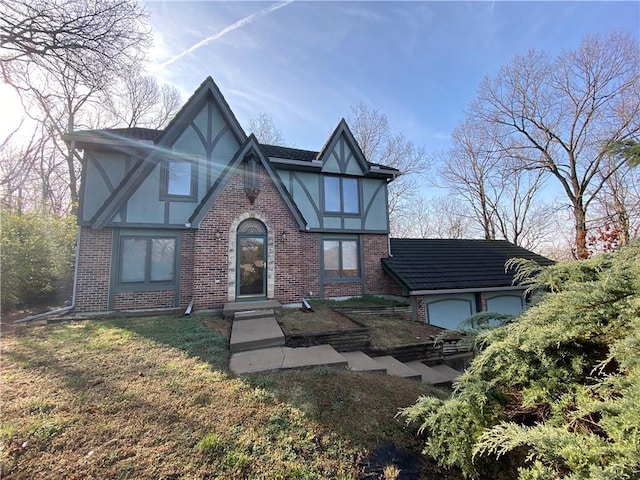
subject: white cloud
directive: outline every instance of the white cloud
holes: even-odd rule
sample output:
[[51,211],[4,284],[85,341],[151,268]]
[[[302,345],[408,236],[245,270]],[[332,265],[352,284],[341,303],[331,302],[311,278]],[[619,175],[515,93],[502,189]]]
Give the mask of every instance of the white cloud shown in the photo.
[[166,61],[152,67],[155,70],[164,68],[172,64],[183,57],[204,46],[219,39],[225,35],[233,31],[250,24],[258,18],[268,14],[286,6],[293,2],[293,0],[284,0],[263,9],[239,20],[224,28],[219,32],[200,41]]

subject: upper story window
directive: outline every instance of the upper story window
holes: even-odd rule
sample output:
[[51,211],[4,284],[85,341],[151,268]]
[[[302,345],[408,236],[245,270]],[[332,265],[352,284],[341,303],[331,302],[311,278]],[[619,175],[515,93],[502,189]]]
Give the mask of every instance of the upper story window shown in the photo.
[[177,200],[194,200],[197,196],[197,183],[196,170],[195,166],[192,162],[180,160],[167,160],[164,164],[162,172],[162,188],[161,197]]
[[360,213],[359,189],[357,178],[331,176],[326,176],[324,179],[324,208],[326,212],[330,212],[350,214],[356,214]]

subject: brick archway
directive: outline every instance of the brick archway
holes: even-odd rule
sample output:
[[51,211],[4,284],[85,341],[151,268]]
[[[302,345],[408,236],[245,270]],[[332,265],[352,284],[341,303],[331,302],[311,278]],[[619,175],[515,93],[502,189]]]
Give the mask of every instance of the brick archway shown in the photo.
[[228,235],[229,240],[228,245],[228,301],[232,302],[236,300],[237,264],[237,232],[239,224],[247,219],[254,218],[261,221],[267,229],[267,299],[273,299],[275,292],[275,277],[274,273],[275,267],[275,249],[274,230],[271,222],[258,212],[250,211],[237,216],[231,223]]

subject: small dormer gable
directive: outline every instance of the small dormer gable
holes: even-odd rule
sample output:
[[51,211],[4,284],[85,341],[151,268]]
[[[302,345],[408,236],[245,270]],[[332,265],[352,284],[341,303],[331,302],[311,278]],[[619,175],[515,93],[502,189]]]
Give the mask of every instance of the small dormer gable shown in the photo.
[[338,125],[318,155],[318,160],[322,162],[322,172],[346,175],[363,176],[369,172],[370,166],[344,118],[342,118]]

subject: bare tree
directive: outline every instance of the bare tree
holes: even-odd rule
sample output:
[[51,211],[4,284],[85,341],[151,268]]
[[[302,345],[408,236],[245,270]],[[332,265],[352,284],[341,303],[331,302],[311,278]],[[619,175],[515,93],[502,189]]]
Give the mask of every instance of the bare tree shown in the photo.
[[440,175],[446,187],[468,206],[471,219],[480,229],[485,239],[504,238],[517,245],[531,248],[544,237],[545,217],[548,213],[549,207],[540,202],[539,195],[544,179],[543,171],[529,171],[518,168],[518,162],[506,157],[506,153],[495,139],[499,134],[496,126],[486,122],[476,122],[473,118],[468,118],[452,131],[452,148],[444,154]]
[[553,207],[542,200],[541,190],[544,181],[543,172],[539,171],[524,171],[513,168],[507,168],[502,179],[505,190],[502,201],[496,208],[496,221],[501,237],[519,246],[529,249],[537,249],[550,233],[550,222],[555,213]]
[[403,215],[394,217],[392,228],[395,237],[414,238],[447,238],[458,239],[472,236],[471,222],[468,213],[468,209],[456,198],[452,196],[442,196],[428,199],[424,197],[417,197],[403,213]]
[[256,137],[260,143],[272,145],[282,146],[286,144],[282,131],[275,126],[272,117],[264,113],[259,113],[258,115],[249,119],[249,129]]
[[604,173],[602,167],[609,155],[607,147],[613,142],[621,142],[633,137],[640,129],[640,53],[637,43],[628,35],[615,33],[604,37],[587,37],[578,49],[563,53],[556,58],[534,51],[515,57],[513,61],[501,69],[499,75],[493,79],[486,78],[480,85],[478,98],[469,112],[475,120],[494,125],[499,134],[495,139],[510,158],[517,158],[522,168],[547,172],[559,182],[571,206],[574,220],[575,250],[577,258],[586,258],[589,254],[586,244],[588,208],[597,197],[607,181],[623,164],[621,159]]
[[[65,210],[64,205],[71,205],[72,213],[77,208],[80,186],[81,157],[72,145],[68,145],[61,140],[63,134],[79,129],[92,127],[91,119],[108,104],[109,89],[117,78],[137,78],[137,71],[150,37],[146,24],[146,12],[136,0],[96,0],[92,2],[81,0],[36,0],[25,3],[0,1],[3,14],[0,18],[0,32],[2,45],[2,69],[4,77],[18,92],[29,116],[43,125],[47,133],[45,145],[37,162],[32,164],[32,173],[40,179],[42,200],[57,211]],[[171,113],[156,109],[158,122]],[[169,91],[161,92],[168,97],[175,94]]]
[[34,61],[46,69],[49,64],[64,62],[78,75],[88,75],[97,64],[115,71],[139,61],[141,53],[149,46],[150,30],[146,24],[146,13],[142,4],[135,0],[23,0],[0,0],[0,64],[5,82],[13,83],[13,68],[17,64]]
[[[42,123],[51,132],[50,141],[60,161],[49,160],[47,170],[57,166],[57,173],[66,179],[66,189],[74,213],[79,200],[80,176],[82,158],[74,148],[61,140],[62,135],[80,128],[85,128],[91,126],[83,121],[86,119],[85,112],[92,107],[105,103],[106,87],[110,78],[110,71],[102,69],[97,64],[90,75],[82,75],[67,61],[52,62],[44,72],[37,64],[22,64],[13,70],[16,87],[21,96],[26,111],[33,119]],[[53,180],[59,177],[43,170],[44,178]]]
[[[417,146],[401,133],[393,133],[389,124],[387,116],[376,109],[372,109],[363,103],[351,107],[352,113],[349,124],[355,137],[368,161],[398,169],[402,175],[389,185],[389,213],[393,223],[393,217],[404,215],[403,210],[407,210],[413,201],[420,196],[420,189],[421,185],[420,176],[426,173],[430,165],[424,146]],[[394,235],[398,232],[391,231]]]
[[41,190],[37,187],[36,177],[34,172],[37,159],[41,154],[46,138],[46,132],[41,124],[37,125],[35,130],[25,143],[20,144],[15,141],[15,135],[22,126],[23,122],[16,128],[0,145],[0,184],[2,199],[2,206],[9,211],[20,213],[29,208],[37,208]]
[[114,127],[143,127],[155,129],[163,128],[176,114],[182,105],[182,100],[179,92],[175,87],[168,85],[160,86],[155,78],[137,72],[133,72],[121,79],[111,91],[109,96],[107,105],[113,118],[112,122]]
[[504,183],[501,178],[501,171],[499,167],[500,157],[490,134],[484,128],[486,124],[476,124],[468,119],[454,129],[452,136],[453,147],[444,155],[443,165],[439,172],[447,187],[461,197],[471,209],[475,221],[481,228],[485,239],[495,239],[497,232],[497,222],[498,206],[504,191]]
[[595,214],[591,219],[591,224],[596,228],[602,229],[612,227],[617,234],[620,245],[626,244],[632,239],[637,238],[640,234],[640,169],[627,167],[617,168],[614,160],[610,168],[616,168],[616,172],[610,173],[604,168],[603,173],[606,178],[602,190],[597,198],[594,210]]

